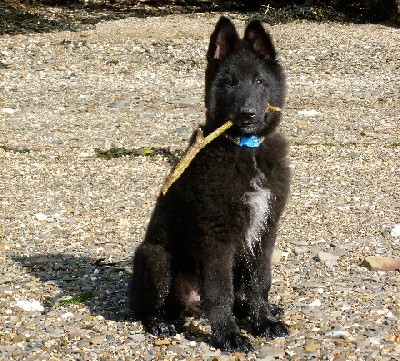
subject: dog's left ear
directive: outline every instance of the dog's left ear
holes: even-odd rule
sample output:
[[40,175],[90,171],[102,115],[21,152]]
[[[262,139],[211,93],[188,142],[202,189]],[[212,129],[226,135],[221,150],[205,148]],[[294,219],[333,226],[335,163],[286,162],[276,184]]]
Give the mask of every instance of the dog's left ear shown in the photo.
[[266,60],[275,61],[276,57],[276,52],[270,36],[266,31],[259,20],[252,20],[247,26],[245,30],[244,42],[248,44],[253,51],[258,54],[261,58]]

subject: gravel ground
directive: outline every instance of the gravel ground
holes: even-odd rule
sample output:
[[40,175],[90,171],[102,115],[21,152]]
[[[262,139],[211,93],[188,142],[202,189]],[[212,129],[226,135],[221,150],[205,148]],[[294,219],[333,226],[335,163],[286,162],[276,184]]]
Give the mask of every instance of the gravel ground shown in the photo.
[[[272,26],[271,30],[288,76],[288,98],[281,129],[292,141],[291,157],[294,174],[291,200],[281,224],[271,299],[285,307],[284,321],[290,325],[291,336],[268,342],[252,338],[257,350],[250,353],[222,354],[207,343],[209,329],[207,320],[186,320],[187,333],[171,339],[157,339],[145,333],[140,322],[133,322],[126,308],[126,287],[130,272],[130,260],[135,246],[142,239],[156,197],[171,166],[164,155],[126,156],[107,160],[96,156],[95,149],[159,147],[184,150],[191,132],[203,119],[203,81],[208,38],[219,15],[200,14],[150,18],[134,18],[102,23],[83,31],[0,37],[0,321],[0,360],[255,360],[400,360],[400,276],[398,272],[371,271],[360,263],[368,256],[400,258],[400,111],[399,30],[387,26],[301,22]],[[235,15],[235,22],[242,30],[247,17]]]

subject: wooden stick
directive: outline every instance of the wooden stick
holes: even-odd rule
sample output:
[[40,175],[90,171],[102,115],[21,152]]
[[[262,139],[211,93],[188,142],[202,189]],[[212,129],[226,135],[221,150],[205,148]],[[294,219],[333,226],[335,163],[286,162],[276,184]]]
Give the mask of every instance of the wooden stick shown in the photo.
[[277,112],[281,112],[281,108],[272,106],[269,103],[266,110],[266,113]]
[[228,121],[220,127],[215,130],[214,132],[210,133],[207,137],[203,138],[203,132],[199,127],[196,137],[195,141],[185,154],[171,173],[167,179],[162,189],[164,197],[167,192],[169,188],[181,175],[184,171],[189,165],[199,151],[203,148],[209,143],[233,125],[233,121]]

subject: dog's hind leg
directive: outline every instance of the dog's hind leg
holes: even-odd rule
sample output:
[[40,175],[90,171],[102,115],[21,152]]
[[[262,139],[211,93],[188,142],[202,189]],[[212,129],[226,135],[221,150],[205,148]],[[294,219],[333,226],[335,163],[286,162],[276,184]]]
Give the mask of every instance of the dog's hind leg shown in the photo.
[[166,320],[164,314],[166,299],[170,291],[171,279],[171,265],[169,255],[163,245],[157,244],[151,244],[145,242],[138,247],[134,257],[133,274],[129,290],[129,303],[135,314],[135,316],[141,319],[147,331],[155,335],[163,334],[167,336],[171,336],[176,334],[175,328],[173,324]]

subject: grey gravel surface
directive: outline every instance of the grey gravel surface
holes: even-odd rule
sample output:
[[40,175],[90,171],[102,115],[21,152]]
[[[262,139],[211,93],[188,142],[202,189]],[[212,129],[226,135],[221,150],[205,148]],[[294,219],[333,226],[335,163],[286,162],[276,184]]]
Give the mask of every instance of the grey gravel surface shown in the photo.
[[[224,354],[207,344],[209,329],[207,320],[186,319],[187,332],[170,339],[157,339],[145,333],[140,322],[132,321],[126,307],[126,288],[130,272],[130,260],[135,246],[142,239],[157,195],[170,168],[166,156],[126,156],[107,160],[96,156],[95,149],[156,147],[184,150],[191,132],[203,119],[203,81],[208,38],[219,15],[201,14],[148,18],[133,18],[100,24],[84,31],[0,37],[0,327],[0,360],[254,360],[400,360],[400,272],[371,271],[361,263],[368,256],[400,258],[400,30],[386,26],[300,22],[270,27],[288,76],[287,104],[281,129],[292,141],[291,160],[294,174],[291,199],[282,222],[277,248],[271,299],[285,308],[283,320],[291,326],[291,336],[268,342],[252,337],[256,350],[250,353]],[[236,23],[242,30],[247,16],[233,16]]]

